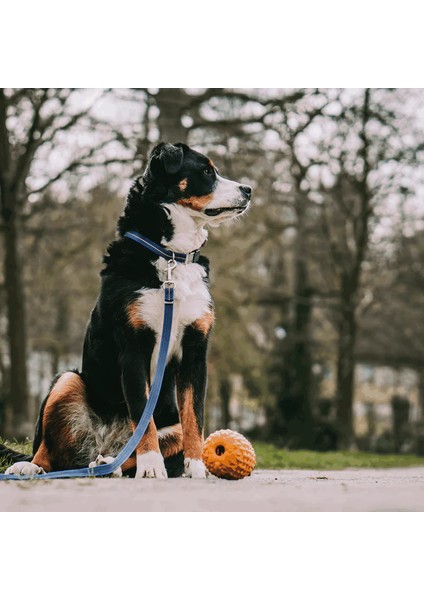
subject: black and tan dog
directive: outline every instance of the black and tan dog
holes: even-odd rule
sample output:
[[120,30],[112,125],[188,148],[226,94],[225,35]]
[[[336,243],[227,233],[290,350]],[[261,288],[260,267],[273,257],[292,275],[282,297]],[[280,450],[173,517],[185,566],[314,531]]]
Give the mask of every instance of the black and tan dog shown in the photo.
[[[221,177],[213,163],[205,156],[182,144],[162,144],[154,148],[143,176],[135,182],[129,193],[124,213],[118,221],[118,239],[110,244],[103,271],[100,295],[92,312],[85,338],[81,372],[64,372],[56,378],[41,408],[36,430],[32,457],[23,457],[2,446],[0,454],[18,460],[6,472],[12,474],[32,474],[110,462],[129,438],[143,411],[156,365],[163,318],[163,284],[167,275],[167,261],[124,236],[130,229],[174,252],[189,253],[202,247],[207,239],[206,225],[216,226],[245,212],[250,203],[251,187]],[[202,479],[207,474],[201,458],[203,439],[203,419],[207,372],[206,359],[208,339],[214,320],[213,304],[209,291],[209,261],[201,255],[197,263],[178,264],[173,273],[175,284],[174,317],[167,365],[161,392],[154,416],[134,456],[123,465],[122,472],[140,477],[164,478],[183,474]]]

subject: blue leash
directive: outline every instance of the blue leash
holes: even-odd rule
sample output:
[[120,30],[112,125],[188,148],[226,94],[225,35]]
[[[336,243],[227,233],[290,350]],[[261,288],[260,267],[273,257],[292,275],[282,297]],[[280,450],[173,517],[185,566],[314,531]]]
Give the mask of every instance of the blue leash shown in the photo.
[[165,370],[172,326],[174,302],[174,284],[171,278],[173,269],[176,265],[174,260],[168,260],[168,279],[164,283],[164,317],[161,341],[158,358],[157,366],[150,392],[144,411],[139,422],[130,439],[112,462],[108,464],[91,467],[51,472],[39,475],[8,475],[0,474],[0,480],[48,479],[86,477],[97,477],[111,474],[127,460],[136,449],[146,430],[152,417],[159,397]]

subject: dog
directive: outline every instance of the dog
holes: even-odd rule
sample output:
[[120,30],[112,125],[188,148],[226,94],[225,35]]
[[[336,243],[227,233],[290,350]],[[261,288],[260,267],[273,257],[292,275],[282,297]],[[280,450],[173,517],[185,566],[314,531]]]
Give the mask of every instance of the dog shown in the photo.
[[198,252],[208,239],[207,229],[235,219],[247,211],[251,200],[252,187],[222,177],[213,163],[208,157],[181,143],[172,144],[161,142],[151,153],[144,174],[131,186],[123,214],[118,219],[117,238],[108,247],[101,276],[101,290],[88,325],[83,346],[82,369],[64,372],[56,377],[41,407],[34,438],[33,456],[27,458],[2,446],[0,453],[17,461],[7,469],[6,474],[27,475],[110,463],[131,436],[144,410],[157,361],[163,320],[164,282],[167,278],[168,261],[124,235],[131,230],[170,251],[195,255],[198,261],[177,265],[172,273],[175,286],[174,316],[164,378],[156,409],[146,431],[135,452],[116,473],[143,478],[162,478],[184,476],[203,479],[208,474],[202,461],[204,406],[207,383],[207,346],[214,320],[214,308],[209,289],[209,260]]

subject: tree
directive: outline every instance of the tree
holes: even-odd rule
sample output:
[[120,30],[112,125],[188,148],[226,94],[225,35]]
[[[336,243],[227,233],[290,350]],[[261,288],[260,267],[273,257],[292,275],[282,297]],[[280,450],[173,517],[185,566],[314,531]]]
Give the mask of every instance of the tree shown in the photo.
[[[20,247],[27,217],[40,206],[36,201],[41,193],[54,183],[86,168],[95,167],[97,154],[102,150],[104,154],[101,166],[119,160],[128,160],[122,153],[118,156],[113,145],[117,142],[122,146],[123,139],[118,132],[95,116],[93,107],[108,91],[95,92],[94,96],[81,94],[77,89],[0,89],[0,223],[4,256],[4,282],[8,328],[7,332],[10,360],[10,384],[5,407],[5,434],[19,438],[31,431],[27,377],[27,321],[25,296],[23,284],[23,266]],[[75,143],[68,145],[64,144],[65,136],[82,135],[91,130],[91,138],[82,152]],[[114,155],[107,158],[107,151],[114,148]],[[33,202],[28,202],[30,196]]]
[[[304,97],[294,104],[286,104],[282,109],[282,121],[280,133],[285,145],[292,185],[292,203],[294,240],[292,246],[292,294],[289,313],[285,324],[286,336],[277,346],[280,350],[280,363],[281,375],[278,388],[278,398],[277,405],[279,413],[275,422],[286,445],[292,447],[313,448],[315,444],[315,429],[311,403],[313,377],[312,372],[313,347],[312,328],[313,300],[316,292],[312,286],[310,272],[312,264],[308,254],[311,222],[310,202],[306,185],[309,170],[316,162],[311,160],[307,165],[302,164],[297,146],[298,140],[314,123],[315,119],[323,114],[327,101],[325,96],[316,91],[311,94],[307,105],[299,107]],[[280,304],[285,312],[285,303]]]
[[316,203],[320,210],[320,221],[323,245],[327,247],[329,262],[321,261],[321,265],[327,270],[324,276],[337,303],[332,312],[337,332],[337,364],[336,387],[338,442],[340,449],[347,449],[354,446],[353,415],[353,405],[355,354],[358,335],[359,311],[363,297],[363,268],[369,252],[370,240],[378,224],[388,198],[398,192],[405,166],[414,161],[414,151],[406,142],[403,132],[408,123],[395,90],[379,90],[363,89],[351,95],[342,90],[337,103],[338,107],[332,117],[332,138],[319,143],[320,155],[327,171],[325,184],[322,169],[319,188],[321,196]]

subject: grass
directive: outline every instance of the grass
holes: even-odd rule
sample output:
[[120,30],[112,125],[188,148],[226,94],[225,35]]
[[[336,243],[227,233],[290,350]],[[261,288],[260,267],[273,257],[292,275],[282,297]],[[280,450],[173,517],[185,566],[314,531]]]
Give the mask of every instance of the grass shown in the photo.
[[[379,454],[349,451],[341,452],[318,452],[302,450],[295,451],[282,449],[268,443],[260,442],[253,442],[257,457],[257,468],[264,469],[298,469],[331,470],[353,468],[388,468],[393,467],[424,466],[424,458],[413,455],[399,455]],[[26,443],[9,442],[0,438],[1,443],[21,453],[32,454],[32,443],[29,439]],[[10,463],[4,459],[0,459],[0,472],[4,471]]]
[[300,469],[331,470],[353,468],[381,468],[417,466],[424,466],[424,457],[412,455],[400,455],[380,454],[350,451],[338,452],[320,452],[301,450],[285,450],[264,442],[254,442],[254,446],[257,456],[257,468],[264,469]]
[[[15,441],[11,442],[0,438],[0,444],[3,444],[9,448],[21,453],[28,454],[32,454],[32,441],[28,440],[24,443],[19,443]],[[8,460],[0,457],[0,473],[4,471],[13,461]]]

